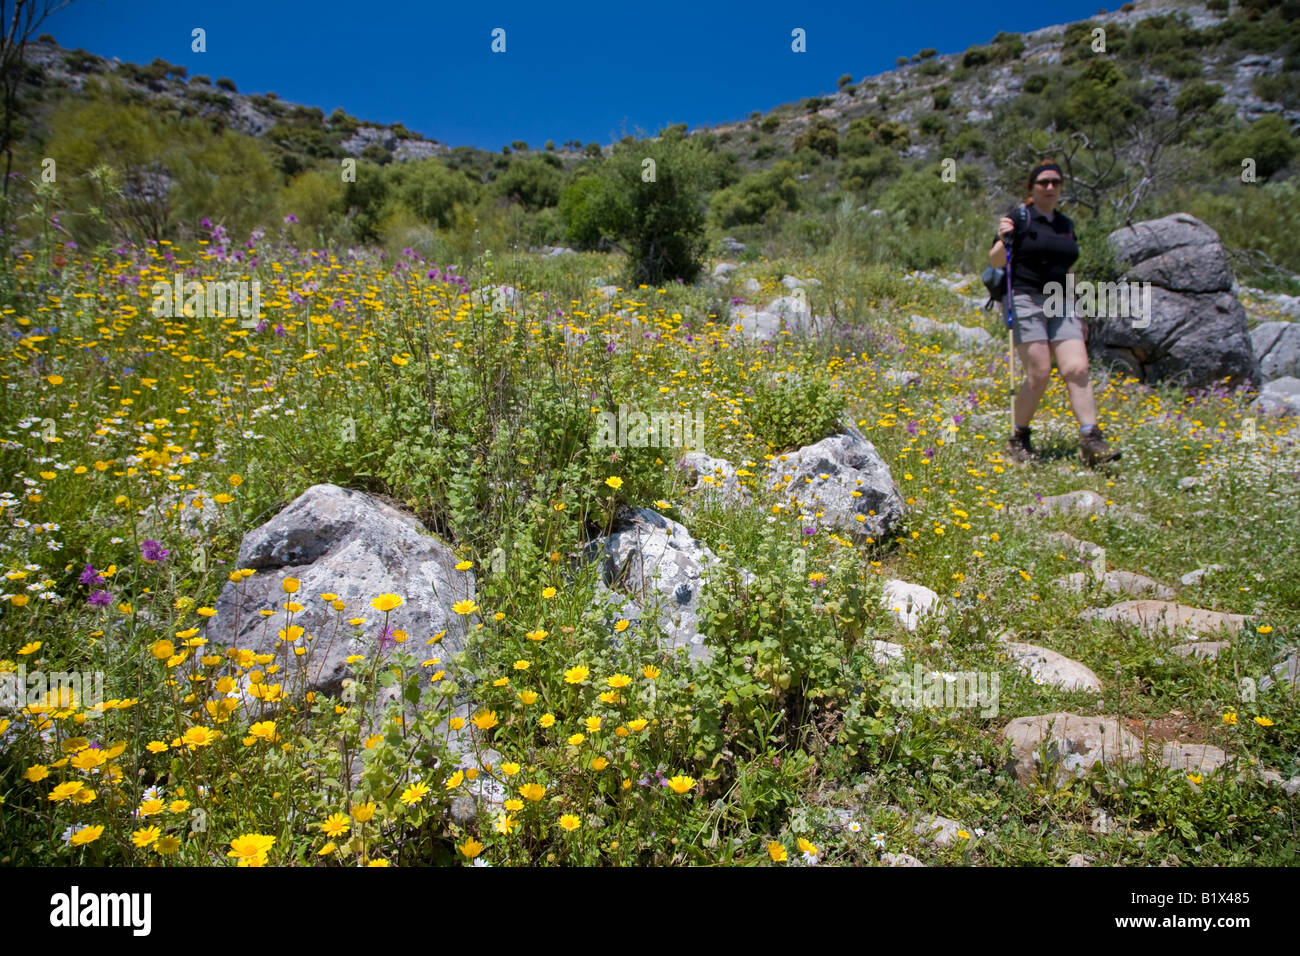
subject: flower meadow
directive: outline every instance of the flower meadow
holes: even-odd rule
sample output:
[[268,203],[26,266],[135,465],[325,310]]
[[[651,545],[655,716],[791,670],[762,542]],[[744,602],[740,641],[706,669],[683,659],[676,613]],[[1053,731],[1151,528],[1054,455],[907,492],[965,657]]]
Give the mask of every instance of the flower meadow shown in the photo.
[[[579,865],[871,865],[902,852],[934,864],[1058,864],[1079,851],[1108,864],[1295,862],[1296,798],[1233,773],[1200,776],[1143,764],[1105,769],[1063,787],[1018,785],[999,732],[1011,717],[1056,711],[1119,714],[1134,727],[1165,727],[1291,777],[1300,771],[1294,687],[1284,682],[1243,700],[1239,679],[1267,673],[1300,626],[1300,451],[1287,423],[1260,419],[1255,443],[1240,440],[1251,396],[1219,388],[1191,394],[1103,376],[1096,391],[1107,435],[1125,449],[1124,469],[1107,477],[1078,466],[1064,386],[1056,375],[1038,416],[1053,462],[1028,472],[1004,460],[1006,352],[962,355],[940,340],[905,331],[911,311],[981,322],[944,289],[827,254],[815,264],[755,258],[716,289],[677,284],[597,294],[611,257],[481,254],[461,269],[413,251],[298,249],[284,232],[237,239],[204,221],[205,239],[85,252],[65,244],[18,254],[5,266],[1,526],[0,674],[102,674],[103,698],[59,688],[0,712],[0,862],[16,865],[244,866]],[[444,648],[445,633],[407,633],[389,620],[413,595],[383,593],[352,603],[279,572],[239,566],[240,540],[308,488],[326,482],[370,492],[411,512],[453,549],[476,587],[448,604],[469,635],[463,652]],[[630,621],[593,602],[600,574],[587,550],[624,505],[652,508],[681,522],[721,558],[703,590],[700,618],[713,658],[699,663],[670,646],[652,613]],[[1083,567],[1045,537],[1058,528],[1102,544],[1111,563],[1166,581],[1214,561],[1225,568],[1179,600],[1247,615],[1248,625],[1217,661],[1179,658],[1136,630],[1078,619],[1086,597],[1052,590],[1048,580]],[[848,540],[766,475],[782,455],[831,434],[846,415],[877,446],[909,508],[901,533],[887,540]],[[1100,702],[1005,669],[1000,714],[892,704],[872,640],[904,643],[904,666],[1003,668],[993,637],[1008,627],[1090,664],[1106,684]],[[706,453],[732,461],[753,505],[728,505],[692,489],[674,448],[602,446],[600,413],[623,406],[704,415]],[[858,317],[820,335],[749,341],[724,317],[752,276],[771,298],[782,275],[813,273]],[[274,608],[239,607],[276,637],[273,654],[225,644],[207,630],[222,588],[275,574]],[[260,281],[262,315],[156,314],[154,287],[154,283]],[[951,612],[905,632],[880,600],[889,577],[931,586]],[[1107,514],[1037,517],[1035,499],[1085,486],[1143,512],[1144,526]],[[336,693],[309,686],[311,661],[339,640],[361,645]],[[935,812],[964,824],[941,846],[916,834],[913,822]],[[329,609],[322,628],[297,624],[306,608]],[[482,290],[504,283],[520,292],[506,303]],[[1206,479],[1192,492],[1177,485],[1189,473]]]

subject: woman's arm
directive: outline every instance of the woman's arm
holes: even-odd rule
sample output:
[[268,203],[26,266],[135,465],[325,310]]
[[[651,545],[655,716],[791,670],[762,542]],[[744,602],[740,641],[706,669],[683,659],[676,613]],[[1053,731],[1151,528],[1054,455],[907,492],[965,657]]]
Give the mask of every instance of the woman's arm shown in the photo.
[[1003,241],[999,239],[990,250],[989,255],[989,261],[992,267],[997,268],[1005,267],[1006,261],[1006,253]]

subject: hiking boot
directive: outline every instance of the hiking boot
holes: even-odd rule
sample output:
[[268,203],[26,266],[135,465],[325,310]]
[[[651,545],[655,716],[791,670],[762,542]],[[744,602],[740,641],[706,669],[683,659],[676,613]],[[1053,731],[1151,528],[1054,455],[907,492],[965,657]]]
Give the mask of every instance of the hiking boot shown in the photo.
[[1093,467],[1098,464],[1113,461],[1119,459],[1123,453],[1116,450],[1111,450],[1102,436],[1099,426],[1080,438],[1080,452],[1084,462],[1089,467]]
[[1031,428],[1028,426],[1017,428],[1007,443],[1004,452],[1006,456],[1020,463],[1027,463],[1039,460],[1039,454],[1031,447],[1030,434]]

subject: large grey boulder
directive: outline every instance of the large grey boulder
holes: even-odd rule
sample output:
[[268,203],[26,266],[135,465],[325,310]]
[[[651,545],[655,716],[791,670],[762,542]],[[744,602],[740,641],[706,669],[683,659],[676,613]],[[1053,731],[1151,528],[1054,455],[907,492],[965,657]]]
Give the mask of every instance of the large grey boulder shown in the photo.
[[1217,233],[1209,226],[1192,216],[1184,213],[1176,213],[1160,219],[1143,221],[1114,231],[1107,238],[1118,259],[1129,265],[1127,277],[1130,281],[1149,281],[1154,285],[1175,292],[1201,293],[1227,291],[1232,287],[1232,275],[1226,253]]
[[693,660],[707,659],[712,654],[698,628],[698,610],[701,589],[705,582],[706,572],[718,566],[720,561],[711,550],[696,541],[684,526],[648,508],[625,508],[617,512],[609,535],[597,539],[588,546],[589,553],[601,561],[601,579],[604,584],[631,598],[636,606],[631,611],[639,619],[641,606],[659,605],[658,622],[674,647],[686,647]]
[[1259,360],[1261,376],[1265,382],[1286,376],[1300,378],[1300,322],[1287,322],[1276,321],[1261,323],[1250,332],[1252,347]]
[[904,516],[905,506],[886,464],[870,441],[853,424],[846,424],[842,432],[768,462],[769,487],[809,516],[817,524],[828,524],[843,532],[878,541],[890,534]]
[[1177,213],[1162,219],[1140,222],[1112,232],[1108,239],[1130,283],[1151,283],[1151,311],[1145,318],[1106,316],[1090,318],[1089,346],[1103,363],[1118,366],[1145,383],[1179,380],[1186,387],[1202,387],[1226,378],[1233,381],[1261,381],[1260,367],[1247,332],[1245,311],[1232,292],[1232,276],[1222,244],[1213,229],[1186,213]]
[[1300,413],[1300,378],[1288,375],[1273,379],[1264,385],[1252,406],[1259,414],[1270,417]]
[[[403,597],[403,604],[388,614],[389,627],[407,632],[407,647],[425,649],[427,640],[446,630],[435,652],[444,660],[463,649],[468,626],[477,619],[452,612],[452,605],[476,594],[473,574],[455,570],[458,559],[448,546],[429,534],[419,520],[365,493],[325,484],[312,486],[269,521],[245,535],[239,551],[239,567],[256,570],[254,576],[225,584],[204,634],[211,642],[266,653],[275,653],[286,621],[285,603],[291,599],[304,607],[293,615],[293,623],[306,629],[299,642],[308,649],[304,687],[336,694],[352,671],[344,658],[355,653],[370,658],[395,646],[390,641],[379,647],[385,615],[369,603],[381,594],[390,593]],[[337,631],[334,623],[338,614],[319,596],[331,592],[347,604]],[[301,585],[295,594],[284,593],[281,582],[294,577]],[[345,621],[354,616],[368,619],[358,632]],[[286,680],[299,679],[292,665],[282,674]],[[261,609],[275,609],[271,618],[257,614]]]

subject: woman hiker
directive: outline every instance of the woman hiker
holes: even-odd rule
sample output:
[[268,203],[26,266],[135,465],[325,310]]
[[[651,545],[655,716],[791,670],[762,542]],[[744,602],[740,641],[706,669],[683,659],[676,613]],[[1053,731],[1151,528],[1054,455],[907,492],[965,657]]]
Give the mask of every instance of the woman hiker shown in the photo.
[[1013,339],[1027,376],[1015,399],[1013,409],[1016,428],[1006,447],[1006,453],[1020,463],[1039,459],[1031,444],[1029,423],[1049,383],[1051,369],[1050,351],[1067,386],[1071,405],[1080,426],[1080,452],[1088,467],[1120,458],[1121,452],[1110,450],[1100,431],[1090,377],[1084,327],[1075,315],[1073,303],[1065,302],[1064,316],[1050,317],[1044,314],[1045,284],[1059,282],[1063,290],[1069,268],[1078,259],[1079,251],[1072,220],[1056,210],[1062,187],[1062,170],[1049,158],[1033,169],[1025,185],[1031,196],[1024,201],[1025,210],[1013,206],[998,222],[996,239],[988,258],[994,268],[1006,266],[1006,241],[1010,237],[1012,252],[1011,262],[1014,320]]

